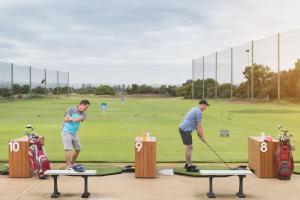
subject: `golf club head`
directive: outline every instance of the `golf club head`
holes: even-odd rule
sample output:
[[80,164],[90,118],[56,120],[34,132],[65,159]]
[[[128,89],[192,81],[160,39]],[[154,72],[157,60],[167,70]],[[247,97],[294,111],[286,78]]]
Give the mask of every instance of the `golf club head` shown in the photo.
[[283,132],[287,133],[289,131],[286,129],[282,129]]
[[28,128],[32,129],[32,125],[31,124],[27,124],[26,127],[26,128],[30,129]]

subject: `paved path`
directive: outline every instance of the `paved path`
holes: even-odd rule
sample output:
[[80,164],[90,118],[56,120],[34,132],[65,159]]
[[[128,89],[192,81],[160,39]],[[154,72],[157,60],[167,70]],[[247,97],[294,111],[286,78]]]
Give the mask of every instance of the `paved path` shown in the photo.
[[[198,178],[181,176],[177,175],[171,176],[162,176],[152,179],[136,179],[132,173],[124,173],[119,175],[99,177],[89,177],[89,190],[91,194],[90,200],[181,200],[208,199],[205,194],[208,190],[208,178]],[[248,199],[279,200],[285,199],[292,200],[300,200],[300,175],[293,175],[291,181],[282,181],[275,179],[261,179],[253,175],[244,178],[244,191]],[[31,200],[50,199],[53,187],[53,181],[51,177],[45,180],[40,180],[36,177],[28,178],[9,178],[6,176],[0,176],[0,200]],[[81,194],[83,190],[83,179],[80,177],[75,177],[61,176],[58,182],[59,190],[62,194],[59,199],[66,200],[81,199]],[[217,199],[239,199],[233,195],[238,191],[238,177],[228,177],[226,178],[219,178],[214,180],[214,189]]]

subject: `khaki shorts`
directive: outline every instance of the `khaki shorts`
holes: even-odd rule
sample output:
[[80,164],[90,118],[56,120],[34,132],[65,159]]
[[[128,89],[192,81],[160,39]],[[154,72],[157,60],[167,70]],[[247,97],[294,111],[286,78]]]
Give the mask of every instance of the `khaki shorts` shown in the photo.
[[72,146],[75,150],[80,150],[81,148],[81,147],[78,135],[77,134],[73,135],[70,133],[64,132],[60,133],[62,134],[62,138],[64,146],[64,149],[67,150],[72,150]]

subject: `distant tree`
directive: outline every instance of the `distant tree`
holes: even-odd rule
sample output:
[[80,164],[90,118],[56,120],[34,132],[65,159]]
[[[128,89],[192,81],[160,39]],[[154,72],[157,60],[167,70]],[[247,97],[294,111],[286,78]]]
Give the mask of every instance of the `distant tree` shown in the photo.
[[238,85],[234,91],[233,90],[233,95],[234,97],[243,98],[248,98],[246,97],[250,96],[250,87],[248,83],[249,82],[242,82],[239,86]]
[[142,85],[138,87],[139,89],[138,90],[140,94],[153,94],[157,93],[155,89],[151,86],[149,86],[145,84]]
[[159,94],[168,94],[168,88],[164,85],[163,85],[159,87],[157,91],[158,91]]
[[105,85],[101,85],[97,87],[96,90],[96,95],[115,95],[115,91],[111,86]]
[[216,82],[215,80],[211,78],[207,78],[204,83],[205,85],[205,98],[214,98],[215,96],[215,90]]
[[167,91],[168,93],[167,94],[171,96],[176,96],[176,91],[177,87],[175,86],[170,86],[172,85],[168,86]]
[[[259,97],[257,98],[265,97],[270,93],[270,89],[269,85],[271,84],[271,71],[269,67],[261,64],[254,64],[253,67],[253,77],[254,97]],[[251,85],[251,73],[252,67],[246,67],[243,73],[247,83],[250,85]]]
[[225,83],[218,86],[218,97],[223,98],[227,98],[231,97],[231,84],[229,83]]
[[45,88],[40,86],[36,86],[38,87],[32,89],[32,94],[45,94]]
[[30,85],[23,85],[22,88],[22,94],[29,94],[30,90]]
[[10,90],[9,89],[5,87],[1,87],[0,90],[0,96],[5,97],[9,97],[10,95]]
[[139,93],[139,89],[137,84],[132,84],[130,88],[130,86],[127,87],[127,93],[130,94],[138,94]]
[[22,86],[21,86],[18,84],[13,84],[13,93],[16,94],[22,94]]

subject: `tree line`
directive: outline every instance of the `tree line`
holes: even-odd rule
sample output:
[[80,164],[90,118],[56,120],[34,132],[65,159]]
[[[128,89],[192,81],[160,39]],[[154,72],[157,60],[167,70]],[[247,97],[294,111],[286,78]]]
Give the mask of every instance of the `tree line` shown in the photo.
[[[125,94],[131,95],[134,94],[158,94],[176,97],[183,97],[187,99],[192,99],[192,87],[194,87],[194,98],[202,98],[203,90],[204,90],[205,98],[213,98],[216,96],[220,98],[227,98],[231,97],[231,90],[233,97],[239,98],[249,98],[251,91],[251,82],[252,66],[246,66],[243,72],[244,80],[245,80],[238,85],[234,85],[227,83],[220,84],[210,77],[204,80],[199,79],[192,81],[191,79],[179,86],[173,85],[161,85],[160,87],[156,87],[144,84],[140,85],[136,84],[126,85],[125,84],[112,86],[106,85],[93,86],[90,84],[84,84],[79,88],[70,87],[70,92],[74,93],[83,94],[108,95]],[[269,66],[258,64],[253,64],[253,78],[254,98],[277,98],[278,86],[278,73],[272,72]],[[281,97],[286,98],[290,98],[300,100],[300,58],[295,63],[294,68],[289,70],[280,72],[280,83]],[[13,84],[13,91],[14,95],[30,94],[30,85],[23,85]],[[64,94],[68,93],[68,87],[58,87],[60,88],[46,89],[46,93],[60,94]],[[31,90],[31,94],[45,94],[45,87],[39,86]],[[9,88],[0,88],[0,96],[7,97],[11,95]],[[204,89],[203,87],[203,80],[204,82]]]

